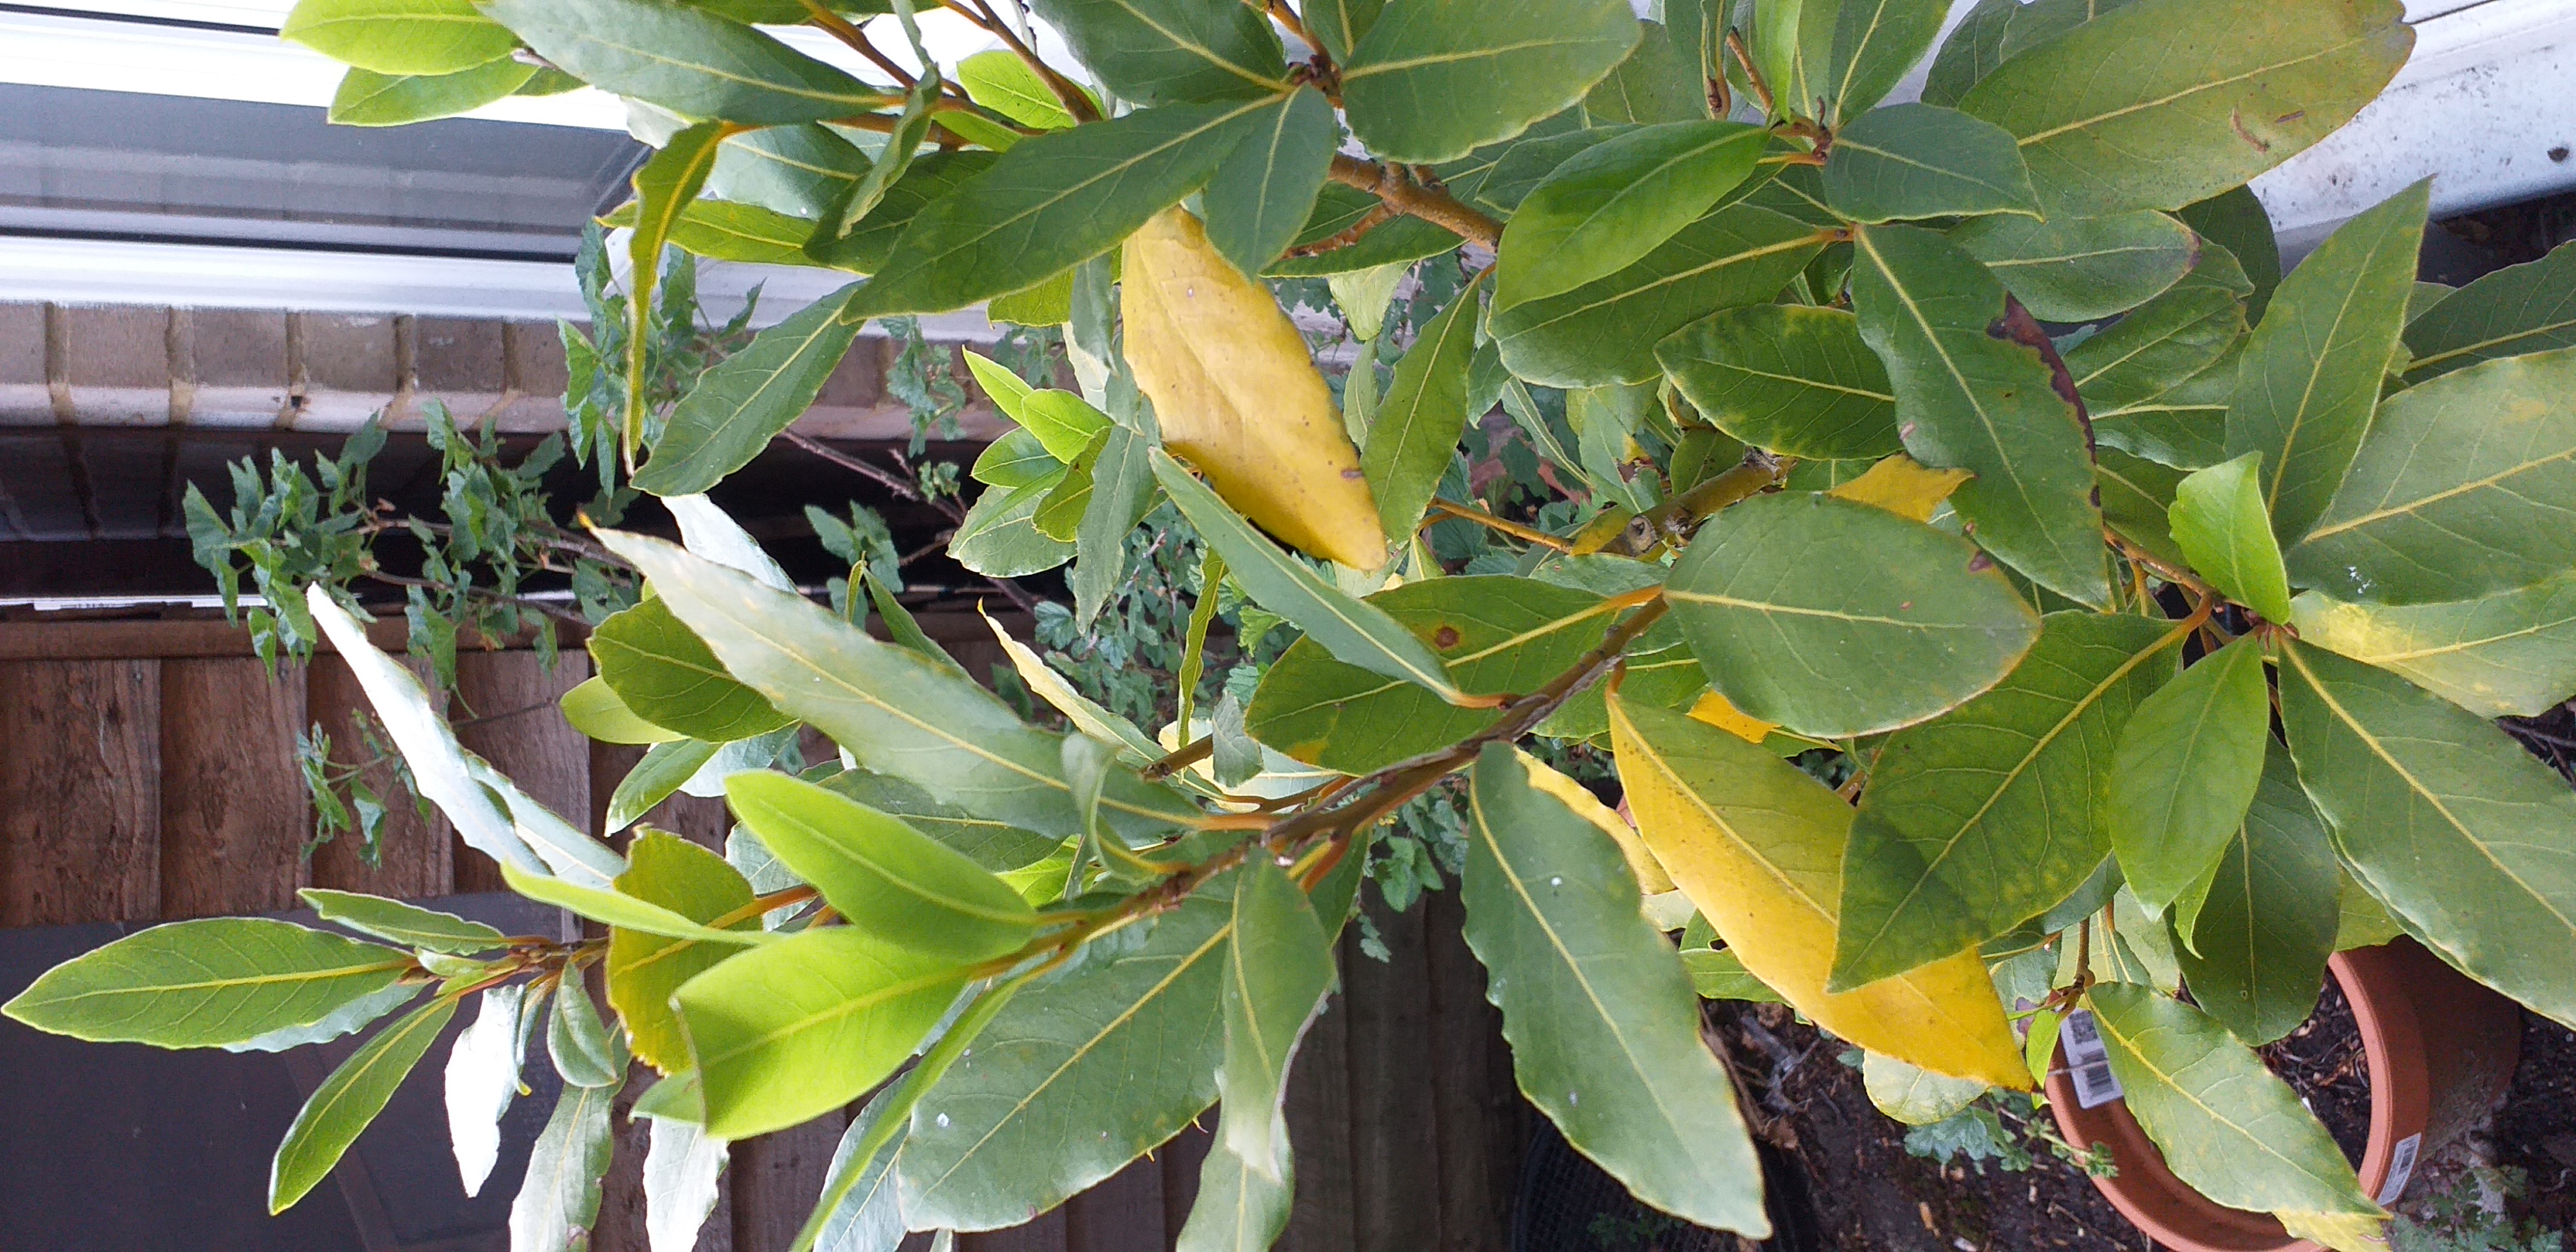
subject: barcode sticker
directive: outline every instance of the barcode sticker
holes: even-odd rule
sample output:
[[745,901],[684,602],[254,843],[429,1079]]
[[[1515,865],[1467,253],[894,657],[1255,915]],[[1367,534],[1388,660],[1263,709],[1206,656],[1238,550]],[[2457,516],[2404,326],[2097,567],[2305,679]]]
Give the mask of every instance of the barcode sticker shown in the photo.
[[2417,1162],[2422,1135],[2420,1132],[2396,1142],[2387,1176],[2375,1201],[2382,1206],[2393,1204],[2404,1192]]
[[2076,1088],[2079,1106],[2088,1110],[2124,1097],[2124,1091],[2111,1068],[2106,1047],[2100,1038],[2092,1014],[2084,1009],[2069,1014],[2060,1027],[2060,1036],[2069,1064],[2069,1075]]

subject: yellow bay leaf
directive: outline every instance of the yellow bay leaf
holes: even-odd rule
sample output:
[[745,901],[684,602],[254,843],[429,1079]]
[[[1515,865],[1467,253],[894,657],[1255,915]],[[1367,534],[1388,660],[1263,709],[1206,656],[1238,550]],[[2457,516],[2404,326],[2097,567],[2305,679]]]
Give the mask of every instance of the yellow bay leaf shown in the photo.
[[1829,495],[1877,507],[1918,522],[1928,522],[1938,505],[1974,474],[1958,468],[1934,469],[1922,465],[1901,452],[1878,461],[1857,478],[1831,489]]
[[1989,976],[1973,949],[1840,994],[1825,993],[1838,918],[1841,864],[1853,811],[1829,789],[1755,744],[1688,716],[1614,696],[1607,703],[1620,780],[1644,841],[1748,970],[1823,1028],[1866,1049],[1939,1074],[2024,1090],[2031,1084]]
[[1355,448],[1303,340],[1266,287],[1247,279],[1208,244],[1197,217],[1176,207],[1148,221],[1125,245],[1122,309],[1127,328],[1126,353],[1141,391],[1152,401],[1166,448],[1193,464],[1228,505],[1275,536],[1310,554],[1361,570],[1385,565],[1388,545]]

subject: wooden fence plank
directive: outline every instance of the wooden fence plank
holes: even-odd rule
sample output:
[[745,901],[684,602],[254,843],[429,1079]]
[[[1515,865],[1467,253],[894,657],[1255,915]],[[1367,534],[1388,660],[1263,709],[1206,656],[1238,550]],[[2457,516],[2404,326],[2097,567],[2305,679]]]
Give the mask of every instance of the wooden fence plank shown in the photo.
[[[321,846],[311,859],[312,885],[412,900],[449,895],[454,889],[450,827],[434,809],[426,819],[399,782],[393,761],[377,763],[359,776],[389,806],[380,835],[378,865],[366,865],[360,839],[354,831]],[[305,671],[305,723],[319,723],[331,741],[334,761],[354,764],[372,755],[356,725],[357,713],[373,708],[346,663],[334,654],[317,654]],[[420,661],[413,666],[426,682],[429,667]]]
[[732,1144],[731,1177],[732,1252],[782,1252],[790,1246],[820,1194],[834,1152],[847,1121],[844,1114],[836,1110],[804,1125]]
[[1463,909],[1454,890],[1428,893],[1423,906],[1427,941],[1431,1049],[1439,1062],[1427,1077],[1434,1096],[1438,1143],[1442,1248],[1458,1252],[1483,1252],[1508,1246],[1511,1205],[1518,1187],[1526,1127],[1498,1012],[1486,998],[1485,972],[1462,936]]
[[[646,814],[637,823],[687,838],[721,854],[733,820],[722,798],[698,797],[675,793]],[[618,785],[644,756],[644,747],[594,742],[590,744],[591,831],[604,830],[609,806]],[[632,827],[613,836],[609,842],[622,849],[632,834]]]
[[[590,741],[566,722],[553,702],[589,675],[586,654],[566,649],[549,673],[533,651],[459,653],[457,687],[451,710],[461,744],[478,753],[529,795],[571,821],[580,822],[591,812]],[[453,847],[455,889],[461,893],[506,890],[496,862],[458,842]]]
[[1437,1117],[1430,1083],[1439,1066],[1431,1047],[1427,998],[1427,945],[1422,908],[1396,915],[1373,901],[1368,907],[1391,957],[1381,963],[1358,951],[1358,928],[1347,933],[1343,969],[1350,1012],[1346,1069],[1349,1081],[1353,1202],[1359,1252],[1417,1252],[1441,1246]]
[[1115,1174],[1064,1204],[1066,1252],[1162,1252],[1170,1245],[1166,1232],[1162,1163],[1142,1156]]
[[[1295,1194],[1288,1227],[1280,1246],[1285,1252],[1345,1252],[1358,1246],[1353,1192],[1352,1129],[1352,1091],[1348,1071],[1350,1008],[1348,994],[1336,993],[1305,1035],[1290,1073],[1285,1105],[1296,1171]],[[1361,959],[1355,939],[1346,937],[1340,951],[1344,968]]]
[[[649,1147],[650,1119],[629,1118],[629,1109],[652,1082],[652,1070],[636,1061],[615,1103],[612,1126],[615,1142],[611,1170],[603,1180],[601,1209],[586,1248],[588,1252],[647,1252],[646,1207],[642,1184],[642,1166]],[[733,1252],[729,1170],[719,1177],[717,1204],[700,1231],[693,1252]]]
[[0,662],[0,926],[25,926],[154,919],[160,915],[160,664],[151,660]]
[[958,1252],[1072,1252],[1067,1237],[1067,1215],[1065,1206],[1060,1206],[1023,1225],[1003,1230],[961,1235],[956,1241]]
[[1212,1130],[1216,1123],[1216,1112],[1211,1110],[1164,1145],[1158,1154],[1163,1174],[1162,1192],[1165,1230],[1169,1239],[1177,1239],[1195,1202],[1204,1161],[1213,1143]]
[[302,848],[310,837],[311,817],[295,758],[295,736],[306,702],[302,667],[283,667],[274,681],[256,659],[201,658],[164,661],[161,667],[161,916],[171,919],[281,910],[297,906],[295,891],[303,876]]

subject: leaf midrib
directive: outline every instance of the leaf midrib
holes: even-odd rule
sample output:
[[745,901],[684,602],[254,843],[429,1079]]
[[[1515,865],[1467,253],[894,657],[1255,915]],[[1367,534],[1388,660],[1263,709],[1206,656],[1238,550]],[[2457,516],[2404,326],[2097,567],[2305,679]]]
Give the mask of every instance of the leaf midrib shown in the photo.
[[[1637,1055],[1618,1016],[1611,1012],[1585,973],[1583,966],[1539,908],[1524,879],[1514,869],[1505,856],[1481,805],[1471,805],[1477,828],[1497,868],[1525,908],[1528,918],[1534,923],[1618,1045],[1621,1054],[1639,1085],[1650,1093],[1657,1090],[1653,1069]],[[1691,1138],[1673,1116],[1667,1101],[1659,1098],[1652,1102],[1676,1146],[1690,1144]],[[1515,768],[1527,769],[1516,761]]]
[[2513,477],[2558,463],[2576,460],[2576,445],[2565,450],[2542,457],[2524,461],[2478,479],[2470,480],[2442,490],[2417,497],[2399,506],[2383,508],[2328,525],[2321,525],[2310,531],[2303,542],[2351,530],[2390,517],[2411,515],[2440,502],[2473,492],[2488,489]]
[[1173,968],[1088,1038],[995,1121],[990,1129],[964,1150],[940,1176],[919,1188],[925,1194],[936,1189],[974,1158],[990,1140],[1008,1126],[1055,1083],[1110,1036],[1168,991],[1172,984],[1195,967],[1213,948],[1229,940],[1235,927],[1230,918],[1205,941],[1173,964]]
[[1886,919],[1860,951],[1874,950],[1897,918],[1904,913],[1937,871],[1992,808],[2058,737],[2101,701],[2104,695],[2150,658],[2183,639],[2189,631],[2172,628],[2147,647],[2133,653],[2080,698],[2070,703],[2066,712],[2019,758],[1973,812],[1958,822],[1938,854],[1931,858],[1900,899],[1886,910]]
[[1868,254],[1873,267],[1898,300],[1983,429],[1986,439],[2012,488],[2029,515],[2036,517],[2042,513],[2027,481],[2015,462],[2011,442],[2002,437],[1982,398],[1954,358],[1935,325],[1924,312],[1908,286],[1898,276],[1875,245],[1873,233],[1864,229],[1852,231],[1854,246]]
[[2414,793],[2430,805],[2461,839],[2481,854],[2496,870],[2572,932],[2576,932],[2576,922],[2545,893],[2536,889],[2497,856],[2488,844],[2455,815],[2439,795],[2425,785],[2385,747],[2380,738],[2365,728],[2327,689],[2295,646],[2284,648],[2281,654],[2298,670],[2307,687],[2346,728]]
[[2172,104],[2190,97],[2312,61],[2323,59],[2368,42],[2369,36],[2365,36],[2345,40],[2325,49],[2289,60],[2263,65],[2230,77],[2201,83],[2162,97],[2143,101],[2070,122],[2017,139],[2017,145],[2025,147],[2074,131],[2082,130],[2135,113]]
[[[973,742],[947,732],[932,723],[898,709],[822,667],[784,641],[761,632],[752,622],[740,617],[728,617],[732,625],[771,649],[773,653],[809,670],[819,680],[839,687],[858,703],[922,732],[926,736],[972,755],[1041,786],[1061,791],[1070,799],[1071,789],[1068,783],[990,751]],[[1176,815],[1150,810],[1104,795],[1099,802],[1102,807],[1155,821],[1172,822],[1183,820]]]
[[2324,1177],[2266,1143],[2251,1130],[2220,1114],[2216,1109],[2179,1083],[2174,1075],[2157,1066],[2127,1035],[2108,1025],[2106,1016],[2096,1011],[2094,1018],[2097,1025],[2109,1030],[2136,1063],[2155,1077],[2163,1088],[2186,1100],[2214,1121],[2237,1133],[2247,1142],[2307,1177],[2331,1187],[2335,1180]]

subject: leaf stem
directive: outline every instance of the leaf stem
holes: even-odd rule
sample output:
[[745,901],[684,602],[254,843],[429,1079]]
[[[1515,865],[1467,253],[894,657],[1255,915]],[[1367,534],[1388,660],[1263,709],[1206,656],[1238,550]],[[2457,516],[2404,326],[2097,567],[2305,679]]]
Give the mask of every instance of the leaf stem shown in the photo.
[[1474,523],[1527,542],[1561,552],[1571,551],[1572,545],[1568,540],[1472,507],[1435,497],[1429,504],[1430,511]]
[[1158,781],[1210,757],[1214,746],[1213,735],[1200,737],[1177,750],[1143,767],[1139,772],[1142,779],[1148,782]]
[[817,0],[801,0],[809,15],[807,22],[826,31],[885,71],[907,90],[917,85],[917,78],[877,49],[860,29],[829,9]]
[[1747,81],[1748,90],[1767,116],[1777,112],[1771,90],[1752,62],[1739,31],[1730,29],[1725,38],[1726,49],[1734,56]]
[[707,923],[710,929],[728,929],[744,921],[760,917],[772,911],[800,904],[815,898],[819,893],[811,885],[800,885],[755,898],[752,902],[725,914]]

